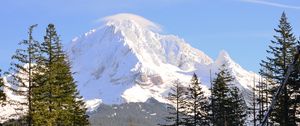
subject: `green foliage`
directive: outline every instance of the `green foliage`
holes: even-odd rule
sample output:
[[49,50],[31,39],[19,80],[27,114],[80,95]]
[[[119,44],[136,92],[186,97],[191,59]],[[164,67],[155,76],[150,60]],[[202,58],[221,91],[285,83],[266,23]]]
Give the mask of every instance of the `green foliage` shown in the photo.
[[[267,90],[265,90],[268,94],[273,95],[277,89],[279,85],[283,82],[288,67],[290,63],[292,63],[294,55],[296,52],[296,46],[297,42],[295,37],[292,32],[292,27],[287,20],[285,13],[282,13],[281,20],[280,18],[280,23],[275,31],[275,32],[279,34],[274,36],[275,40],[271,41],[271,45],[267,51],[269,55],[265,60],[263,60],[261,64],[262,68],[260,73],[263,77],[267,79],[268,86]],[[292,76],[288,81],[288,85],[284,88],[283,93],[279,98],[277,103],[275,106],[274,110],[271,114],[270,120],[275,123],[273,124],[284,125],[282,126],[289,125],[296,125],[296,122],[299,122],[299,116],[296,116],[296,113],[299,113],[299,100],[296,99],[299,97],[299,84],[295,81],[299,80],[299,72],[295,71]]]
[[209,125],[209,114],[208,116],[209,108],[208,99],[204,94],[203,90],[200,85],[201,84],[196,74],[193,74],[193,76],[191,80],[191,84],[188,88],[187,90],[187,94],[185,102],[186,108],[185,113],[190,117],[188,120],[189,125],[196,126],[205,126]]
[[[6,100],[6,96],[3,91],[4,85],[3,78],[2,78],[0,73],[0,105],[2,105]],[[1,68],[0,71],[1,72]]]
[[[23,97],[24,97],[26,102],[14,101],[9,101],[11,105],[12,104],[16,104],[26,106],[29,108],[26,111],[27,122],[29,126],[30,125],[32,124],[32,115],[31,115],[33,110],[32,107],[32,88],[34,87],[33,82],[33,74],[36,67],[35,66],[36,59],[38,55],[39,49],[39,43],[33,39],[32,35],[33,29],[38,25],[33,25],[29,27],[28,38],[28,40],[24,40],[19,43],[20,47],[22,48],[16,50],[15,54],[12,56],[13,62],[11,63],[10,72],[11,78],[8,82],[16,87],[14,88],[8,88],[17,94]],[[24,109],[17,109],[15,114],[24,113]]]
[[[16,104],[28,107],[28,110],[23,110],[17,107],[16,114],[20,114],[22,112],[27,112],[24,118],[22,118],[22,125],[39,125],[55,126],[59,125],[76,126],[80,126],[89,125],[87,118],[85,105],[76,88],[76,84],[72,76],[73,74],[70,69],[70,65],[65,54],[62,50],[62,46],[59,37],[56,32],[54,25],[50,24],[47,29],[44,40],[41,44],[33,39],[32,34],[33,29],[36,25],[31,26],[29,29],[29,39],[20,42],[22,49],[17,49],[16,54],[12,56],[13,61],[11,64],[10,72],[11,78],[8,82],[14,85],[11,89],[13,91],[17,94],[24,97],[26,102],[14,101],[9,101],[10,104]],[[17,123],[21,121],[13,121],[14,125]],[[0,82],[0,87],[2,87],[2,79]],[[24,119],[26,119],[26,123],[24,124]]]
[[213,81],[213,85],[211,91],[211,103],[210,107],[212,112],[211,119],[212,123],[217,126],[221,126],[226,125],[224,126],[238,125],[236,126],[244,125],[246,113],[245,102],[244,100],[239,93],[239,90],[235,87],[229,87],[234,79],[230,74],[225,65],[223,65],[219,72],[216,74],[216,78]]
[[246,114],[247,107],[243,97],[242,96],[242,95],[237,87],[232,87],[230,93],[230,107],[232,108],[229,114],[229,119],[232,123],[231,124],[235,126],[241,126],[245,124]]
[[209,115],[209,109],[208,98],[205,96],[203,91],[200,85],[200,83],[196,74],[194,74],[191,80],[191,84],[188,88],[184,88],[179,81],[179,80],[175,81],[175,84],[173,88],[172,87],[168,97],[168,98],[175,106],[176,107],[169,106],[168,108],[169,114],[166,118],[167,123],[162,125],[163,126],[205,126],[210,124]]
[[81,125],[88,125],[86,110],[84,103],[76,88],[76,84],[72,76],[73,74],[70,69],[70,65],[65,54],[62,50],[62,46],[59,37],[56,32],[55,28],[53,24],[49,24],[44,39],[44,41],[41,45],[41,53],[38,59],[37,64],[38,67],[37,72],[38,73],[35,77],[37,88],[34,88],[34,106],[35,110],[33,114],[34,122],[35,125],[46,125],[50,126],[55,125],[65,125],[74,126]]

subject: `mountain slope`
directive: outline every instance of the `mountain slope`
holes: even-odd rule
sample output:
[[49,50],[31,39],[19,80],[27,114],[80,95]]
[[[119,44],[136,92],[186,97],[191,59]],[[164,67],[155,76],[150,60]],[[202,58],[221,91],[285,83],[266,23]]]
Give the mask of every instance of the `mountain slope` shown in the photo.
[[165,117],[166,117],[168,113],[167,104],[164,104],[159,102],[154,99],[150,99],[145,102],[125,103],[117,105],[101,105],[97,110],[90,113],[89,114],[90,118],[89,118],[91,125],[96,126],[102,125],[105,126],[156,126],[159,124],[165,124]]
[[241,90],[246,91],[245,97],[249,93],[249,89],[253,84],[252,80],[256,73],[249,72],[245,70],[231,59],[227,52],[221,51],[219,56],[214,62],[211,58],[201,51],[192,47],[179,37],[172,35],[162,35],[159,31],[159,26],[152,22],[139,16],[131,14],[120,14],[108,17],[103,19],[103,26],[92,30],[79,37],[74,38],[68,51],[73,64],[73,71],[78,73],[74,76],[78,81],[80,92],[87,99],[101,99],[104,103],[108,104],[128,102],[143,102],[152,97],[161,102],[166,102],[165,97],[174,80],[179,79],[187,86],[191,77],[192,73],[196,72],[200,77],[205,89],[210,85],[210,71],[216,72],[221,65],[225,63],[229,68],[236,80],[237,85]]

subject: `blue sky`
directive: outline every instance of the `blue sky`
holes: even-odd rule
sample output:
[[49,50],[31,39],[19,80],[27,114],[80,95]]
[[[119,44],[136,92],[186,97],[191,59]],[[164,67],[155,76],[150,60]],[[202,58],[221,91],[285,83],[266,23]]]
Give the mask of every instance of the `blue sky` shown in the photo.
[[216,58],[219,52],[223,49],[227,51],[235,61],[248,70],[258,72],[260,60],[265,58],[267,47],[274,34],[273,29],[277,27],[282,12],[285,11],[294,29],[294,33],[298,38],[300,35],[300,0],[199,0],[108,0],[14,0],[1,0],[0,5],[0,67],[5,71],[7,70],[11,61],[10,58],[18,46],[17,43],[23,39],[27,39],[27,30],[30,25],[35,24],[39,24],[34,34],[38,40],[41,40],[47,24],[51,23],[55,24],[64,44],[67,44],[73,38],[86,32],[91,29],[101,25],[96,21],[103,17],[121,13],[131,13],[139,15],[161,25],[163,30],[163,34],[174,34],[184,39],[193,46],[203,51],[213,58]]

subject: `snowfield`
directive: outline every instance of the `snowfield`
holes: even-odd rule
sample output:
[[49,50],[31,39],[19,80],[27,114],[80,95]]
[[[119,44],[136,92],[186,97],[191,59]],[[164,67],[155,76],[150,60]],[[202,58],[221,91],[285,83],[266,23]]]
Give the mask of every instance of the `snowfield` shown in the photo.
[[103,18],[101,27],[91,30],[83,35],[73,39],[68,50],[69,55],[73,64],[73,71],[78,73],[74,76],[78,82],[78,86],[82,95],[87,99],[100,99],[107,104],[118,104],[126,102],[144,102],[149,98],[153,97],[159,101],[166,103],[165,97],[173,83],[178,78],[184,85],[188,86],[191,76],[194,72],[200,77],[203,87],[207,90],[210,86],[210,71],[214,74],[222,64],[226,64],[235,78],[235,84],[243,91],[245,98],[249,98],[249,90],[253,85],[253,80],[254,76],[259,77],[255,73],[244,70],[241,66],[234,62],[226,51],[222,50],[215,61],[208,56],[204,52],[192,47],[182,39],[173,35],[164,35],[160,34],[161,29],[154,23],[137,15],[129,14],[119,14]]

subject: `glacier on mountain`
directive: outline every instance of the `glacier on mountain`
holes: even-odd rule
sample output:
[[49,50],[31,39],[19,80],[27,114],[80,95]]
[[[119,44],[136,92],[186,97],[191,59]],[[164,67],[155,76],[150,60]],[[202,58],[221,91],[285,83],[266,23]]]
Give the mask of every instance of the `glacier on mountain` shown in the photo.
[[160,33],[161,30],[158,25],[140,16],[124,13],[126,14],[119,14],[103,18],[103,25],[84,34],[84,35],[77,37],[72,41],[68,50],[69,55],[73,64],[73,71],[76,72],[75,77],[78,82],[78,87],[82,95],[87,99],[101,99],[103,103],[112,104],[117,104],[125,102],[143,102],[152,97],[161,102],[168,103],[165,98],[173,82],[178,79],[187,87],[191,77],[194,72],[199,76],[204,88],[209,96],[210,78],[210,72],[214,74],[222,64],[225,64],[235,78],[235,83],[243,92],[245,98],[250,98],[250,88],[253,87],[253,78],[259,76],[254,73],[246,71],[241,66],[234,62],[226,51],[221,51],[217,59],[213,60],[203,52],[197,49],[192,47],[182,39],[173,35],[164,35]]

